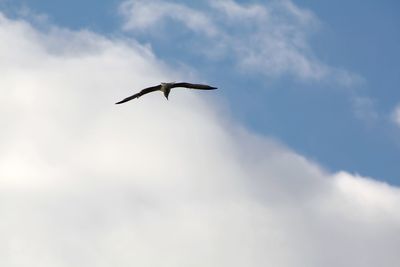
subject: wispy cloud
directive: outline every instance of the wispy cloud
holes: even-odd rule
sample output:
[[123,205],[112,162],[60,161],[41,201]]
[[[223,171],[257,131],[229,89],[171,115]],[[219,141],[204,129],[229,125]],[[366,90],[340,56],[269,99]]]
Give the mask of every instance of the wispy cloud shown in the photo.
[[140,0],[133,1],[127,1],[122,3],[120,7],[121,13],[125,16],[126,20],[124,26],[124,30],[142,30],[144,31],[151,27],[159,26],[164,20],[169,19],[174,20],[181,23],[189,29],[199,33],[211,36],[215,35],[217,31],[207,15],[199,11],[197,11],[186,6],[171,2],[155,0],[150,1]]
[[372,124],[376,122],[381,118],[376,110],[376,109],[374,100],[368,97],[354,96],[352,100],[353,104],[353,109],[356,117],[361,120],[368,124]]
[[162,29],[167,31],[168,27],[160,27],[167,24],[172,20],[193,31],[195,35],[196,42],[200,42],[202,46],[195,46],[191,52],[200,52],[210,56],[210,60],[222,58],[233,58],[241,69],[272,77],[288,74],[301,80],[314,81],[323,81],[337,83],[346,86],[351,86],[360,82],[362,78],[357,75],[346,70],[330,66],[320,61],[313,52],[308,37],[320,27],[320,23],[316,16],[310,11],[299,7],[289,0],[281,1],[271,1],[265,4],[240,4],[232,0],[209,1],[207,6],[195,8],[185,4],[168,1],[162,1],[152,0],[148,1],[128,0],[122,4],[120,9],[125,18],[125,29],[135,32],[146,33]]
[[394,123],[400,127],[400,103],[394,110],[392,114],[392,119]]
[[0,16],[0,39],[8,41],[0,44],[1,97],[0,102],[0,222],[0,265],[5,266],[187,266],[280,266],[284,267],[303,266],[399,266],[400,189],[371,179],[343,172],[335,174],[323,170],[315,163],[266,137],[258,136],[243,129],[233,121],[225,119],[211,102],[192,92],[177,91],[168,102],[155,93],[139,101],[116,107],[113,102],[139,88],[178,74],[171,72],[150,50],[133,41],[115,40],[87,31],[72,31],[51,27],[44,34],[25,21],[16,21]]

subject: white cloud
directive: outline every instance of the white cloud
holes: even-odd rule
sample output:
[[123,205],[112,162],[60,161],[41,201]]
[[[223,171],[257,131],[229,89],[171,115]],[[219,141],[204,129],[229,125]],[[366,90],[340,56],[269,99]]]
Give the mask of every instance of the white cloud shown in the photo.
[[265,4],[240,4],[232,0],[209,1],[206,8],[196,8],[174,2],[153,0],[149,1],[133,0],[127,0],[122,4],[120,9],[125,17],[125,29],[133,32],[148,33],[153,31],[157,25],[160,33],[160,28],[164,29],[172,37],[175,33],[165,26],[169,19],[173,20],[194,31],[198,35],[185,42],[191,42],[191,51],[205,53],[212,60],[229,57],[234,58],[241,69],[273,77],[288,74],[302,80],[338,83],[345,86],[351,86],[363,80],[357,75],[349,72],[323,63],[314,55],[309,43],[309,36],[321,25],[313,13],[297,6],[289,0],[281,1],[272,1]]
[[37,31],[27,23],[0,17],[0,39],[8,41],[0,44],[1,97],[0,102],[0,222],[0,265],[5,266],[194,266],[352,266],[398,266],[400,262],[398,250],[400,243],[400,188],[343,172],[331,174],[275,141],[252,134],[222,116],[213,103],[205,100],[210,95],[177,90],[169,101],[155,93],[137,101],[118,106],[112,104],[139,87],[180,76],[171,72],[149,50],[133,41],[112,40],[90,32],[76,32],[52,27],[45,33]]

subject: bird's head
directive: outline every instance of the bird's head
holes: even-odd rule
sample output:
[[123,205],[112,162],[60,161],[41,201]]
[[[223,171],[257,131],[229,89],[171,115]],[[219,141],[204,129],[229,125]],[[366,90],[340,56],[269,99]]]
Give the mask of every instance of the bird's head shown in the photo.
[[175,81],[171,82],[161,82],[161,85],[165,85],[163,86],[167,85],[171,85],[177,82]]

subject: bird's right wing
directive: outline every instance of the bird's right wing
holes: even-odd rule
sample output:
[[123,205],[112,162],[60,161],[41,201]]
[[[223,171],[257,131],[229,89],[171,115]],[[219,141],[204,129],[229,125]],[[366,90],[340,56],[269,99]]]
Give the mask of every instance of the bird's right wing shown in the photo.
[[140,92],[126,98],[114,104],[121,104],[136,98],[138,98],[145,94],[155,91],[160,90],[161,86],[162,85],[156,85],[158,86],[149,87],[142,90]]
[[178,82],[180,83],[175,83],[174,82],[173,87],[181,87],[193,89],[208,90],[218,89],[216,87],[208,86],[210,85],[200,84],[196,84],[184,82]]

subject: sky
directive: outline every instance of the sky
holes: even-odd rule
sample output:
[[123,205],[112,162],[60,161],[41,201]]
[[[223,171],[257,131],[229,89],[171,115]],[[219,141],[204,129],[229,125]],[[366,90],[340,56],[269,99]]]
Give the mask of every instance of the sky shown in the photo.
[[[400,258],[397,251],[400,244],[400,131],[399,54],[396,47],[400,40],[398,11],[399,4],[394,1],[329,1],[191,1],[127,0],[94,1],[0,0],[0,62],[2,97],[0,101],[0,217],[0,266],[8,266],[249,266],[399,266]],[[158,92],[116,107],[114,103],[144,87],[156,84],[162,81],[188,81],[209,83],[220,89],[209,92],[196,92],[175,89],[167,102]]]

